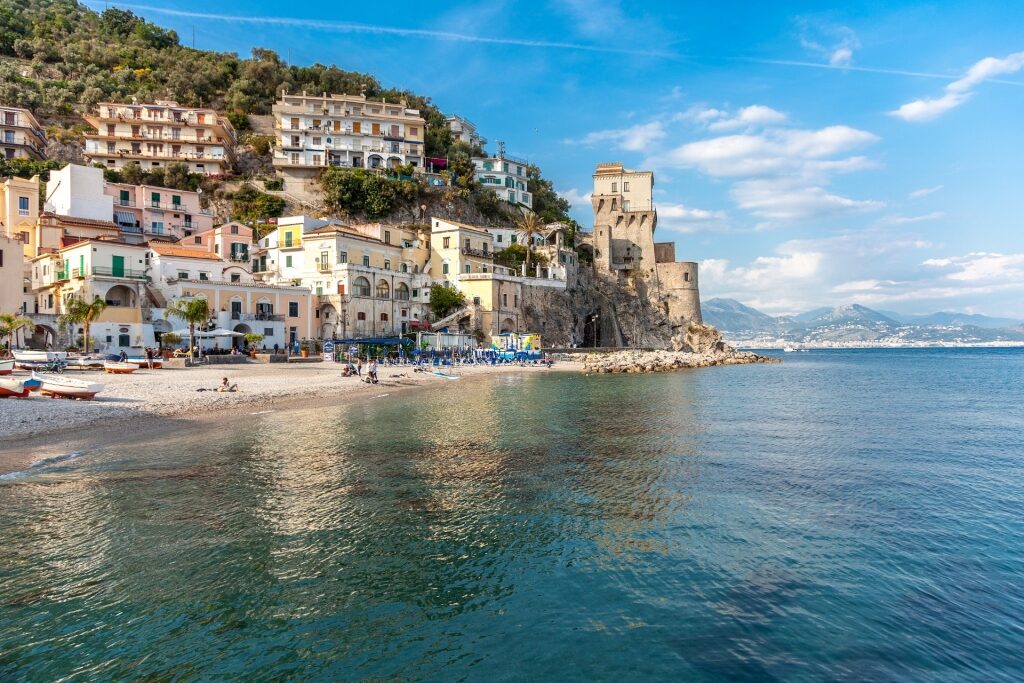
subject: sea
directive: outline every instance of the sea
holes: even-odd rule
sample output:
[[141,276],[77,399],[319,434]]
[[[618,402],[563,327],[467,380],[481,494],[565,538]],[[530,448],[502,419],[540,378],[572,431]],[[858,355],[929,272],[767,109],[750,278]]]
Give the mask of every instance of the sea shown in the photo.
[[0,681],[212,680],[651,681],[1020,681],[1024,675],[1024,349],[884,349],[779,353],[783,364],[721,367],[654,375],[587,376],[559,372],[497,375],[378,397],[354,404],[236,415],[206,428],[185,421],[173,431],[54,458],[0,478]]

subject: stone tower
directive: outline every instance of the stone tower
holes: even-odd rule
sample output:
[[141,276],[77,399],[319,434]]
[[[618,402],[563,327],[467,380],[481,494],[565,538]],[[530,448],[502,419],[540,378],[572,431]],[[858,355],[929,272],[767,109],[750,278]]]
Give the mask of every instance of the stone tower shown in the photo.
[[657,224],[657,213],[653,199],[654,175],[651,171],[626,170],[620,162],[598,164],[593,176],[594,186],[591,202],[594,212],[593,244],[595,269],[598,274],[614,277],[620,283],[630,280],[667,319],[670,328],[677,332],[689,322],[702,322],[699,293],[697,262],[675,261],[675,244],[671,242],[655,242],[654,234]]

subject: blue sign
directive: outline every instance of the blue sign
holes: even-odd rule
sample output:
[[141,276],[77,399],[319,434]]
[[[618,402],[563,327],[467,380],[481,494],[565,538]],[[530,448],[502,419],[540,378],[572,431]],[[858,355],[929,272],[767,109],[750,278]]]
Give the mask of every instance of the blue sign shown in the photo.
[[323,345],[323,353],[329,353],[333,354],[334,350],[334,342],[331,340],[326,340]]

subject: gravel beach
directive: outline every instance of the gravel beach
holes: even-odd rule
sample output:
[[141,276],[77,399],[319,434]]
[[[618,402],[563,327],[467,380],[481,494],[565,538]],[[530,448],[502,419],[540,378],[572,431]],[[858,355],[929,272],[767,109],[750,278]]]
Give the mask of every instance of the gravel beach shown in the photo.
[[[97,371],[67,372],[66,376],[102,382],[106,388],[92,401],[47,398],[35,393],[29,398],[0,400],[0,473],[11,471],[48,454],[70,448],[83,441],[107,438],[114,440],[145,430],[149,434],[171,418],[177,427],[184,420],[211,419],[224,411],[242,414],[292,407],[308,407],[312,398],[322,404],[369,398],[417,387],[455,390],[464,383],[452,381],[423,372],[415,372],[412,366],[380,366],[378,374],[381,383],[372,386],[354,377],[342,378],[340,363],[289,363],[206,366],[186,369],[140,370],[129,375],[111,375]],[[465,366],[454,371],[462,378],[502,372],[550,372],[542,366]],[[224,376],[239,387],[236,393],[223,393],[214,391]],[[582,364],[561,361],[552,369],[580,371]],[[14,378],[26,377],[28,373],[18,372]]]

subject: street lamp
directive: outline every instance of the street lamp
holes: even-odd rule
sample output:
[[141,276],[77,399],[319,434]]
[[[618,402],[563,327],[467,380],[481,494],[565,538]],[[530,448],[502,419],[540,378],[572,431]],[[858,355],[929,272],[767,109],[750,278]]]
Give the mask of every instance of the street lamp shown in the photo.
[[592,318],[594,329],[594,341],[593,346],[596,350],[597,346],[598,325],[599,314],[594,314]]

